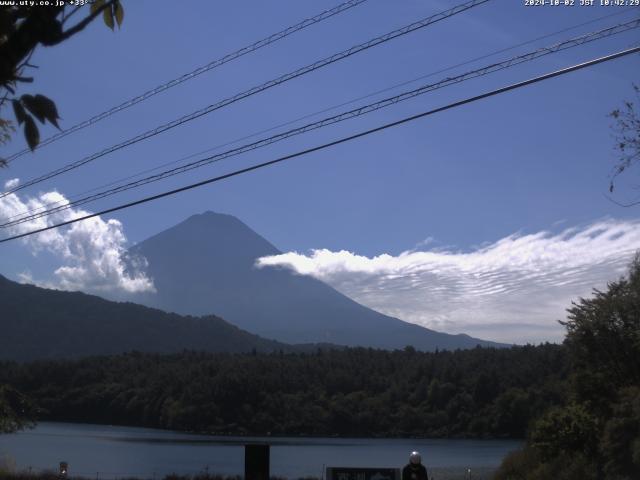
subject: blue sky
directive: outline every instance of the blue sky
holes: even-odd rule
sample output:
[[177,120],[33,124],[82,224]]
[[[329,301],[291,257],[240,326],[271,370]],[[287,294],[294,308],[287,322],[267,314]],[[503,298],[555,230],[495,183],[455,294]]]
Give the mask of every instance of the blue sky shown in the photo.
[[[632,96],[632,82],[638,82],[640,58],[635,55],[450,111],[291,162],[115,214],[128,246],[195,214],[208,209],[237,216],[283,251],[311,258],[314,250],[343,251],[371,259],[385,254],[395,258],[410,250],[446,252],[454,257],[489,249],[503,239],[542,235],[562,242],[561,256],[573,255],[562,234],[573,227],[585,232],[594,224],[623,230],[624,242],[580,245],[597,258],[596,248],[607,249],[610,267],[590,273],[555,297],[547,310],[534,312],[524,304],[533,300],[524,295],[510,311],[511,324],[529,325],[549,318],[548,330],[511,330],[507,339],[557,340],[561,334],[554,323],[562,314],[568,298],[619,276],[634,246],[639,210],[621,208],[606,198],[610,170],[616,157],[607,113]],[[521,1],[494,0],[469,11],[243,101],[20,193],[22,201],[53,190],[68,196],[276,125],[519,43],[616,12],[620,14],[425,80],[432,81],[639,16],[640,10],[615,7],[525,7]],[[125,2],[125,21],[120,31],[112,32],[99,22],[59,47],[38,50],[34,56],[36,81],[21,91],[46,94],[57,102],[63,127],[73,125],[120,102],[338,3],[331,1],[214,2],[192,1],[179,3],[140,0]],[[0,182],[30,179],[143,131],[336,52],[457,4],[448,2],[370,0],[356,8],[188,82],[81,132],[19,159],[0,172]],[[540,60],[432,93],[380,112],[307,135],[85,207],[92,211],[304,148],[523,79],[638,44],[640,34],[637,29],[605,40],[552,55]],[[341,281],[316,269],[307,270],[368,305],[435,328],[497,338],[499,330],[479,327],[496,322],[467,322],[469,307],[456,318],[431,311],[432,296],[414,295],[409,309],[374,300],[385,296],[371,288],[380,279],[371,276],[364,280],[349,266],[341,268]],[[61,253],[31,241],[0,245],[0,273],[17,280],[24,273],[40,283],[56,280],[53,272],[69,260]],[[497,289],[489,316],[494,315],[506,299]],[[19,134],[5,151],[11,153],[24,146]],[[545,257],[557,242],[536,244]],[[626,200],[632,191],[621,185],[618,200]],[[351,290],[342,281],[350,271],[354,276]],[[55,132],[44,126],[43,137]]]

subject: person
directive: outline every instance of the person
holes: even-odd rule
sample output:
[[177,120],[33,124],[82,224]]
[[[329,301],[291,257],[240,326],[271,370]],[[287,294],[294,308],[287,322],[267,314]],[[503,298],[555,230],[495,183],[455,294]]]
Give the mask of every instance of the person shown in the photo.
[[428,474],[426,468],[422,465],[422,461],[420,453],[414,450],[410,455],[409,459],[409,463],[403,468],[402,473],[402,480],[429,480]]

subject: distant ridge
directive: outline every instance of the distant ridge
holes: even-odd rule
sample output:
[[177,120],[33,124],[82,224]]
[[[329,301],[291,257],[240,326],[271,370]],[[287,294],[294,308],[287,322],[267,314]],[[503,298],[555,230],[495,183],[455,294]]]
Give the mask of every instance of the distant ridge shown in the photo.
[[211,315],[201,318],[185,317],[130,303],[111,302],[98,297],[77,292],[64,292],[15,283],[0,275],[0,360],[11,360],[22,361],[115,354],[132,351],[166,353],[190,350],[239,353],[253,351],[268,352],[281,350],[291,351],[293,347],[253,335],[234,326],[220,318]]
[[502,347],[506,345],[473,338],[467,335],[452,335],[438,332],[382,314],[357,303],[319,280],[277,268],[255,268],[256,258],[281,253],[278,249],[234,216],[209,211],[191,217],[177,225],[147,239],[132,248],[130,254],[144,256],[148,262],[148,274],[153,279],[157,292],[136,295],[132,300],[163,310],[182,314],[203,315],[214,313],[242,328],[266,337],[289,343],[329,342],[333,344],[393,349],[410,345],[421,350],[472,348],[478,345]]

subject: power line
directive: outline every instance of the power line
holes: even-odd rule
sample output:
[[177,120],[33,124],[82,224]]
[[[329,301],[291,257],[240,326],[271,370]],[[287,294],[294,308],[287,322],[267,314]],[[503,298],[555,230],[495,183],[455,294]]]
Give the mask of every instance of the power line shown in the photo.
[[[237,50],[196,69],[138,95],[110,109],[100,113],[40,142],[37,148],[41,148],[71,134],[94,124],[112,115],[148,99],[158,94],[216,68],[285,38],[293,34],[363,3],[368,0],[349,0],[289,27]],[[7,164],[31,151],[28,147],[13,154],[6,159]]]
[[75,223],[156,200],[253,171],[319,151],[419,119],[428,116],[523,87],[595,65],[640,52],[640,45],[612,54],[575,65],[497,89],[434,109],[411,116],[317,146],[265,162],[191,184],[107,209],[53,225],[5,238],[0,240],[3,243]]
[[[80,199],[84,195],[104,189],[160,169],[230,145],[291,125],[298,122],[377,95],[451,70],[474,63],[478,61],[540,41],[608,18],[634,12],[636,9],[630,8],[605,15],[550,33],[520,43],[509,47],[503,48],[421,76],[370,93],[297,118],[244,136],[204,150],[184,156],[176,160],[169,161],[162,164],[93,188],[71,196],[71,200]],[[57,205],[66,205],[66,200],[51,203],[7,217],[8,220],[46,210]],[[0,227],[7,226],[5,222]]]
[[0,194],[0,198],[33,185],[70,171],[106,155],[164,132],[248,97],[339,61],[378,45],[423,28],[460,13],[485,3],[490,0],[472,0],[447,10],[370,40],[286,74],[245,91],[155,128],[79,160],[30,180],[14,188]]
[[515,57],[461,74],[453,77],[449,77],[435,83],[424,85],[416,89],[366,105],[299,127],[193,162],[113,188],[69,202],[59,202],[59,206],[29,215],[24,215],[20,218],[0,224],[0,228],[6,228],[47,216],[67,209],[94,201],[195,169],[211,163],[218,162],[231,157],[273,144],[282,140],[333,124],[361,116],[435,90],[512,67],[544,56],[608,37],[631,29],[640,27],[640,17],[638,19],[567,40],[548,47],[544,47]]

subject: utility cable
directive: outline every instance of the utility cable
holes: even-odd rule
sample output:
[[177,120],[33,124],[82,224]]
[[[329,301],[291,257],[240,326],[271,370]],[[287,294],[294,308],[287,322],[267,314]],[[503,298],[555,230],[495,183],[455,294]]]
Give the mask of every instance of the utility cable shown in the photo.
[[626,10],[621,10],[580,23],[512,46],[500,49],[424,75],[393,85],[315,112],[261,130],[191,154],[161,164],[112,181],[71,196],[65,201],[52,202],[33,209],[23,211],[5,219],[8,220],[42,211],[58,205],[65,204],[69,200],[75,200],[94,192],[105,189],[161,169],[240,142],[299,122],[339,108],[416,82],[460,67],[475,63],[481,60],[537,42],[608,18],[634,12],[635,14],[635,9],[631,8]]
[[556,77],[632,54],[640,52],[640,46],[621,51],[535,77],[530,79],[487,92],[434,109],[414,115],[342,138],[268,161],[184,186],[113,207],[94,213],[16,235],[0,239],[0,243],[3,243],[75,223],[99,216],[129,208],[213,183],[300,157],[357,139],[425,117],[510,91],[547,80]]
[[[349,0],[289,27],[237,50],[183,75],[160,85],[130,99],[112,108],[74,125],[40,142],[36,148],[41,148],[71,134],[94,124],[114,114],[133,106],[171,88],[194,78],[202,74],[285,38],[310,26],[316,24],[363,3],[368,0]],[[28,147],[9,156],[6,160],[9,163],[31,151]]]
[[69,202],[62,203],[56,207],[28,215],[24,215],[16,220],[7,219],[5,223],[0,224],[0,228],[6,228],[54,214],[60,211],[91,202],[179,174],[250,151],[267,146],[285,139],[333,124],[364,115],[435,90],[512,67],[544,56],[608,37],[631,29],[640,27],[640,18],[631,21],[561,42],[551,46],[542,48],[496,63],[430,84],[345,112],[269,137],[193,162],[113,188]]
[[0,194],[0,198],[15,192],[70,171],[111,153],[144,140],[191,121],[243,99],[339,61],[378,45],[423,28],[485,3],[491,0],[471,0],[447,10],[370,40],[286,74],[228,98],[145,132],[120,143],[88,156],[28,181]]

